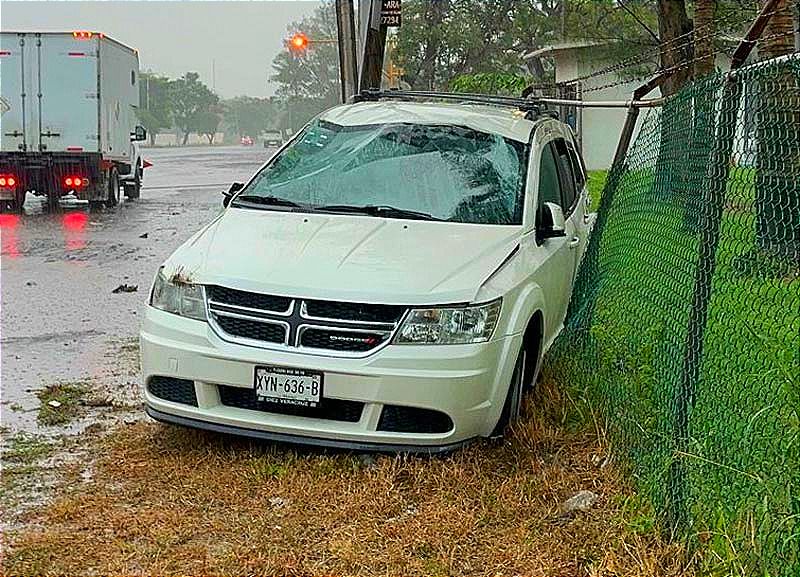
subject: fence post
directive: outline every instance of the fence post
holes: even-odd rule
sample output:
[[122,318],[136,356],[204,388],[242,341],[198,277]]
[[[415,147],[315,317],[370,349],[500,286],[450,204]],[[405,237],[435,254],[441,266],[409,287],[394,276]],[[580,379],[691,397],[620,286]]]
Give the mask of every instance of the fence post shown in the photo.
[[711,295],[722,216],[729,174],[729,167],[736,131],[736,123],[741,92],[741,84],[733,77],[729,75],[723,90],[720,115],[716,137],[717,143],[712,152],[707,175],[708,185],[703,199],[700,226],[700,240],[698,264],[695,271],[693,295],[687,330],[680,382],[673,398],[673,441],[674,453],[669,469],[667,511],[668,525],[674,535],[687,526],[688,514],[686,495],[686,473],[682,456],[687,452],[689,436],[689,414],[694,402],[703,354],[703,348],[709,301]]
[[[741,94],[741,82],[731,73],[724,85],[715,146],[712,152],[707,175],[709,183],[704,196],[701,220],[699,258],[695,274],[692,304],[688,323],[681,378],[673,400],[672,428],[674,453],[671,461],[668,480],[667,521],[674,536],[688,526],[688,514],[686,472],[683,456],[687,453],[689,437],[689,415],[695,401],[703,354],[704,338],[716,261],[716,256],[731,159],[736,132],[736,125]],[[731,70],[739,68],[746,60],[765,28],[779,0],[770,0],[764,6],[734,53]]]

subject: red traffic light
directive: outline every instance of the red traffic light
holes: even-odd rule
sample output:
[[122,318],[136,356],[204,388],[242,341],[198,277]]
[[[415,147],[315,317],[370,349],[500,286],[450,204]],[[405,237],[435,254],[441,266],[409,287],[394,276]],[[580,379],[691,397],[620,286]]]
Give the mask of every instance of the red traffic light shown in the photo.
[[309,43],[308,37],[302,33],[296,33],[290,38],[289,43],[290,48],[297,51],[303,50],[307,48]]

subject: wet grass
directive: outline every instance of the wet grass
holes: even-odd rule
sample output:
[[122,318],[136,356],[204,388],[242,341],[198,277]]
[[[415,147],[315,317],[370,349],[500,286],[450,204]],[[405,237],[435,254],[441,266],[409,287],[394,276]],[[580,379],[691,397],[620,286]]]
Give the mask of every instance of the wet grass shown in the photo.
[[[96,459],[92,480],[62,488],[56,499],[27,518],[27,528],[7,533],[3,572],[10,574],[142,573],[147,574],[381,574],[478,575],[492,574],[583,575],[687,575],[681,549],[664,543],[653,529],[652,516],[614,466],[606,463],[607,450],[590,419],[577,428],[570,401],[549,384],[527,403],[525,418],[504,442],[478,442],[449,456],[432,458],[385,455],[370,457],[350,453],[302,450],[149,423],[127,425],[97,442],[92,451]],[[559,505],[580,490],[590,490],[600,496],[590,510],[563,514]]]
[[36,394],[41,403],[37,417],[38,424],[47,426],[62,425],[67,423],[77,416],[80,403],[91,388],[84,382],[63,382],[49,385]]

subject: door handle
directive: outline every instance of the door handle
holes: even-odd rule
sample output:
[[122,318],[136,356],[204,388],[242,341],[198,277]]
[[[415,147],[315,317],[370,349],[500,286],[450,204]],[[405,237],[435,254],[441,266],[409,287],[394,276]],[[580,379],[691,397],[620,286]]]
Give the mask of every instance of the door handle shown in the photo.
[[569,242],[568,246],[570,249],[574,249],[580,245],[581,240],[578,236],[574,236]]

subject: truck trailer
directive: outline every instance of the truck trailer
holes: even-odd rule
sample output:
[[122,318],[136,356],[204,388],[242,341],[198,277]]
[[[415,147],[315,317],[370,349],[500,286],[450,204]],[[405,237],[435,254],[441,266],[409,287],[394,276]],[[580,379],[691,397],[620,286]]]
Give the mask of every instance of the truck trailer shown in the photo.
[[137,142],[146,139],[146,130],[136,124],[136,112],[139,102],[139,63],[137,51],[97,32],[85,31],[55,32],[18,32],[2,31],[0,35],[0,202],[13,210],[22,210],[27,193],[46,197],[50,206],[57,206],[60,197],[71,194],[89,202],[90,207],[117,205],[122,190],[127,198],[137,198],[140,194],[144,164]]

